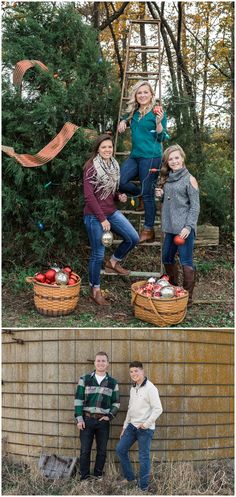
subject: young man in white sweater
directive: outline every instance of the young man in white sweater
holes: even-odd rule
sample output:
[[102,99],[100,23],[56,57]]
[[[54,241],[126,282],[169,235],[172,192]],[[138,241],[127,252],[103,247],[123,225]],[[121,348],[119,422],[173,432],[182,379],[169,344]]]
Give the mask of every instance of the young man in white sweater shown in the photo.
[[127,482],[134,481],[135,477],[129,456],[129,450],[136,441],[138,442],[139,456],[139,462],[140,468],[138,485],[143,490],[147,490],[148,488],[151,465],[150,454],[151,441],[153,437],[155,428],[155,421],[160,416],[163,411],[158,391],[154,384],[148,380],[145,376],[142,363],[138,361],[134,361],[129,364],[130,375],[133,385],[131,388],[128,409],[119,441],[116,447],[116,452],[119,458],[124,476]]

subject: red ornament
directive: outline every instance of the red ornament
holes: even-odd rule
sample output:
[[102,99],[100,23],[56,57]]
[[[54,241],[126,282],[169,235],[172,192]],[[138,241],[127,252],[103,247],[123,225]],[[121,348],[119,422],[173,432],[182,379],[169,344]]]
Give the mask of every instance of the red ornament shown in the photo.
[[34,279],[39,282],[44,283],[46,278],[45,274],[41,273],[37,273]]
[[179,235],[177,235],[173,238],[175,239],[173,240],[176,245],[184,245],[185,241],[186,240]]
[[54,282],[55,280],[56,271],[53,269],[49,269],[45,274],[46,279],[49,280],[50,283]]
[[154,105],[153,112],[154,114],[158,114],[162,112],[163,108],[162,110],[162,106],[158,105],[156,105],[155,107]]
[[66,284],[71,285],[75,285],[76,283],[76,282],[73,278],[69,278],[68,283]]
[[46,278],[45,283],[47,284],[51,284],[51,281],[50,280]]
[[54,79],[57,79],[59,76],[59,74],[57,73],[54,74]]
[[68,266],[63,268],[63,272],[65,272],[69,274],[70,275],[72,271],[71,267]]
[[79,281],[78,280],[77,276],[76,275],[72,273],[72,274],[69,275],[70,279],[74,279],[75,282]]

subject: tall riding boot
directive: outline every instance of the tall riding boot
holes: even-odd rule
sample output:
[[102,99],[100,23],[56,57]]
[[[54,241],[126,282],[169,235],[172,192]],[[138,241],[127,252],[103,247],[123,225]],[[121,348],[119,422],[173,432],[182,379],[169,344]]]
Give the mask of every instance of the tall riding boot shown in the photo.
[[140,212],[144,211],[144,205],[143,198],[140,196],[138,199],[138,204],[136,208],[137,213],[138,212]]
[[168,264],[164,264],[165,269],[166,273],[169,277],[170,278],[169,281],[172,285],[178,286],[178,268],[176,264],[174,263],[170,264],[170,263]]
[[183,266],[183,288],[189,292],[189,297],[187,306],[188,308],[192,306],[192,301],[193,291],[195,284],[196,274],[196,270],[190,266]]

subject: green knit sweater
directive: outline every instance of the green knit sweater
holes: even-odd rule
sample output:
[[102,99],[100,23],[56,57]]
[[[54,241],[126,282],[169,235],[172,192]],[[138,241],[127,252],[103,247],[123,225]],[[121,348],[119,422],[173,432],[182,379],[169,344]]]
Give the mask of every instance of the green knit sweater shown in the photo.
[[[165,112],[161,123],[163,127],[163,131],[160,133],[156,133],[156,117],[153,110],[149,111],[145,116],[140,119],[140,112],[137,110],[134,114],[131,120],[130,126],[132,135],[132,148],[131,152],[130,157],[135,158],[151,158],[162,157],[163,149],[162,142],[170,138],[168,134],[166,129],[167,123],[167,118]],[[122,118],[126,120],[128,116],[126,115]]]

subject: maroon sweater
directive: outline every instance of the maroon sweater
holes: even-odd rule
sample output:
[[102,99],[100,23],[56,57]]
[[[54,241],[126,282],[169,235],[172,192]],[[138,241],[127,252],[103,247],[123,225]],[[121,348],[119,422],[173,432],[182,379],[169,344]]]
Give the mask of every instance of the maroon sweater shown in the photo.
[[[92,166],[92,160],[87,166],[84,171],[83,181],[84,195],[85,204],[84,211],[84,215],[88,215],[88,214],[96,216],[100,222],[102,222],[107,219],[107,216],[115,212],[117,208],[115,204],[115,200],[118,200],[118,193],[113,194],[111,193],[105,200],[101,200],[98,195],[94,190],[94,185],[92,185],[88,179],[87,174],[88,169]],[[89,174],[91,176],[91,169]]]

